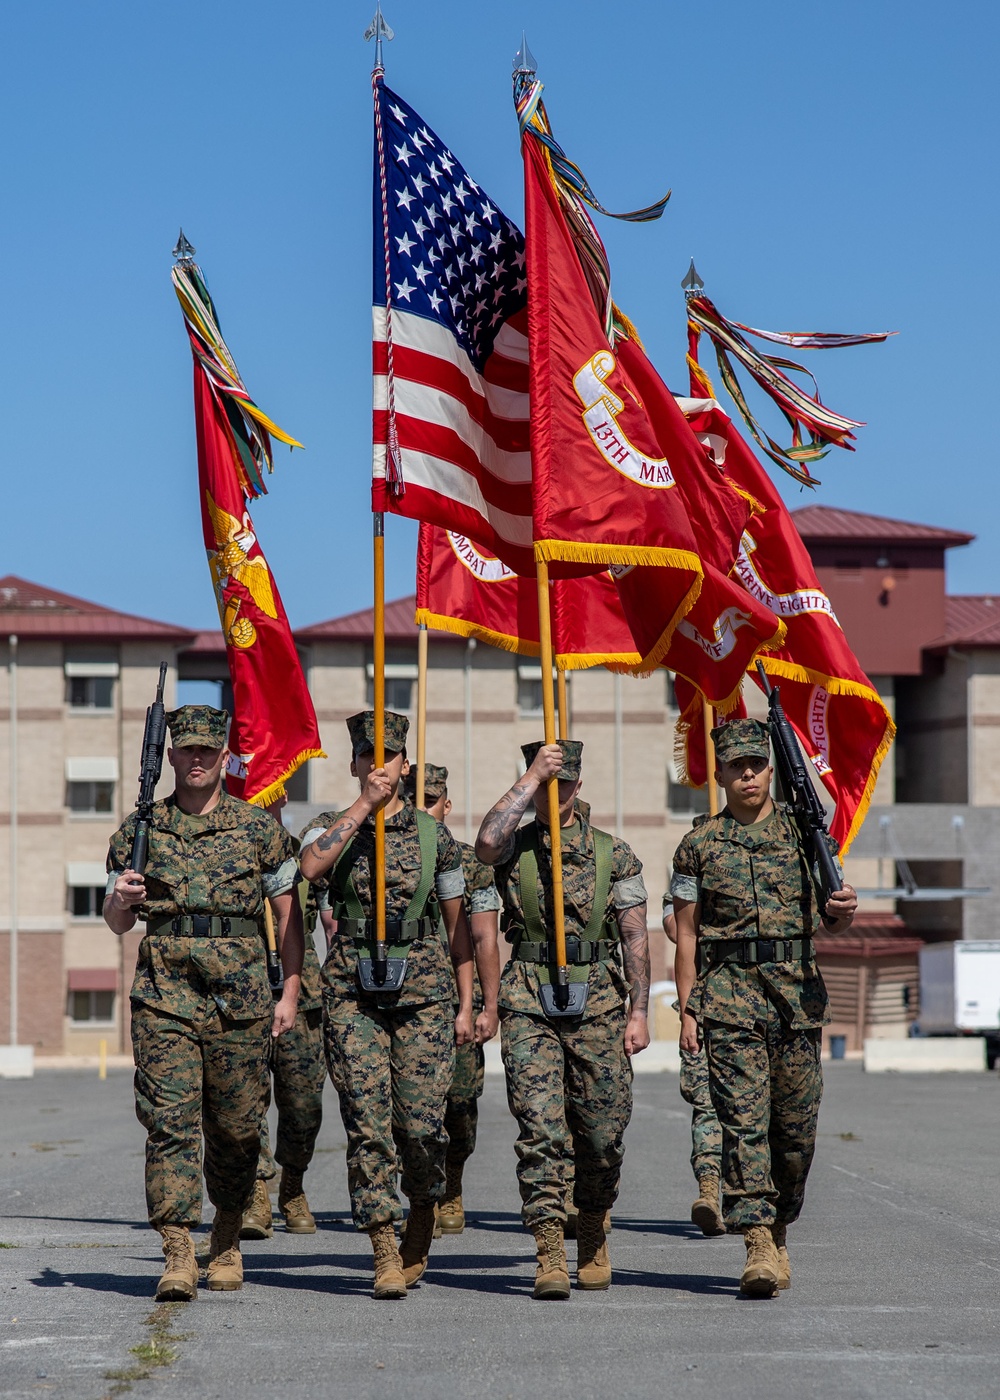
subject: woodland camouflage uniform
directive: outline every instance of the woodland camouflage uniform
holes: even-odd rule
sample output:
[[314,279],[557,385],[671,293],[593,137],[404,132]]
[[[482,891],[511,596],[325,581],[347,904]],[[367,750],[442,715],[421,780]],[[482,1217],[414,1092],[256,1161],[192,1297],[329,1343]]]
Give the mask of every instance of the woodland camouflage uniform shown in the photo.
[[[778,804],[767,820],[743,826],[727,811],[698,818],[675,852],[671,893],[675,899],[698,903],[698,976],[687,1007],[702,1027],[712,1102],[722,1128],[723,1207],[726,1225],[735,1232],[758,1225],[788,1225],[799,1216],[814,1148],[822,1081],[820,1062],[821,1028],[829,1019],[827,993],[815,959],[811,938],[820,923],[813,880],[793,818]],[[728,940],[767,940],[754,954],[761,960],[751,965],[726,959],[737,950]]]
[[[438,1205],[445,1195],[445,1106],[454,1068],[454,977],[448,944],[434,923],[433,932],[409,944],[407,974],[400,991],[364,992],[359,985],[355,941],[338,928],[322,971],[326,1059],[347,1135],[348,1178],[355,1226],[364,1231],[401,1220],[402,1212],[396,1189],[396,1174],[412,1208]],[[416,810],[406,797],[400,810],[386,821],[386,920],[402,919],[420,883],[422,861]],[[326,890],[334,917],[342,919],[338,902],[350,875],[365,918],[372,918],[376,824],[370,816],[360,825],[332,871],[315,883]],[[434,892],[439,900],[462,897],[464,890],[461,855],[448,830],[421,813],[434,829]],[[405,746],[406,718],[386,711],[386,749],[400,753]],[[355,754],[371,747],[371,713],[348,720]],[[322,813],[302,839],[305,847],[338,820],[339,812]]]
[[[271,1087],[269,1083],[265,1098],[265,1115],[262,1119],[258,1179],[269,1180],[276,1177],[278,1166],[305,1173],[311,1163],[322,1122],[322,1099],[326,1076],[322,1027],[322,994],[320,965],[313,938],[318,912],[315,889],[300,877],[297,888],[302,906],[305,950],[297,1015],[294,1026],[272,1043],[271,1072],[277,1115],[276,1145],[272,1154],[266,1111],[270,1103]],[[301,836],[294,844],[297,852],[301,842]]]
[[[523,1223],[531,1230],[549,1218],[566,1223],[565,1199],[568,1164],[575,1159],[574,1203],[579,1211],[603,1216],[616,1200],[624,1151],[623,1138],[632,1110],[632,1069],[624,1048],[627,988],[617,961],[596,961],[589,966],[587,1004],[581,1017],[548,1019],[541,1006],[539,990],[548,968],[517,957],[525,923],[518,861],[527,841],[537,843],[539,912],[550,940],[553,936],[551,917],[551,848],[548,827],[535,821],[515,831],[513,854],[495,866],[497,888],[504,906],[504,930],[515,951],[502,973],[499,998],[502,1050],[510,1109],[520,1125],[516,1148]],[[561,830],[566,939],[583,937],[592,914],[596,880],[594,835],[583,805],[578,803],[575,822]],[[646,902],[641,863],[626,843],[613,839],[611,879],[601,939],[617,938],[616,913]],[[576,764],[559,772],[579,778],[579,744],[561,740]]]
[[[131,991],[136,1113],[147,1132],[145,1180],[149,1220],[155,1227],[200,1225],[202,1212],[202,1138],[204,1134],[204,1172],[209,1198],[219,1211],[241,1211],[252,1193],[257,1162],[274,1004],[268,980],[262,931],[263,897],[285,894],[295,885],[296,869],[291,837],[263,810],[222,792],[217,806],[203,816],[184,813],[172,797],[154,804],[145,881],[149,899],[136,912],[147,923]],[[108,859],[109,894],[118,875],[128,868],[136,820],[133,813],[112,837]],[[237,937],[216,923],[204,937],[170,931],[170,919],[193,914],[244,921]]]

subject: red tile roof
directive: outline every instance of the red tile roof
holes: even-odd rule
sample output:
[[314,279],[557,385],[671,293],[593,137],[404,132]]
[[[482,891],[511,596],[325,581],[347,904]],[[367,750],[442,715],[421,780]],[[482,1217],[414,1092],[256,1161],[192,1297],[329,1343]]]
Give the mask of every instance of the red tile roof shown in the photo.
[[926,645],[926,650],[943,650],[952,646],[983,647],[1000,647],[1000,596],[984,595],[954,595],[945,598],[945,635]]
[[947,548],[970,543],[976,537],[971,534],[828,506],[810,505],[791,511],[792,518],[804,542],[817,541],[857,542],[862,540],[877,541],[905,541],[916,544],[923,543]]
[[[374,609],[368,608],[347,615],[326,620],[305,628],[296,629],[294,634],[297,641],[304,642],[335,640],[371,641],[374,628]],[[414,641],[417,634],[415,619],[416,598],[413,594],[387,603],[385,611],[385,633],[387,641]],[[449,633],[435,632],[435,640],[462,640]]]
[[189,629],[117,611],[8,574],[0,580],[0,634],[15,634],[23,638],[89,638],[97,640],[134,639],[168,639],[180,642],[192,636]]
[[185,655],[196,654],[220,654],[226,651],[225,641],[221,630],[201,631],[196,633],[191,643],[183,648]]

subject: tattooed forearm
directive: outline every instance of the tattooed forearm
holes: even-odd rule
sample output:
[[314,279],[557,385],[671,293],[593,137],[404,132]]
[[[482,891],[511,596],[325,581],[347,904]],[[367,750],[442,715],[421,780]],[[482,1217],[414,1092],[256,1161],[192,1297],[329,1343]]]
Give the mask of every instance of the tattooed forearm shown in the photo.
[[357,828],[357,823],[348,817],[330,828],[312,844],[317,852],[328,852],[335,846],[340,845],[350,833]]
[[512,787],[494,806],[483,819],[476,843],[476,855],[479,860],[488,865],[500,864],[511,852],[514,845],[514,834],[532,799],[535,789],[534,785],[521,780]]
[[299,861],[301,872],[306,880],[315,881],[331,869],[349,837],[358,829],[359,821],[345,814],[333,825],[300,852]]
[[647,1014],[650,984],[650,966],[646,920],[646,904],[616,912],[622,947],[625,976],[628,983],[632,1011]]

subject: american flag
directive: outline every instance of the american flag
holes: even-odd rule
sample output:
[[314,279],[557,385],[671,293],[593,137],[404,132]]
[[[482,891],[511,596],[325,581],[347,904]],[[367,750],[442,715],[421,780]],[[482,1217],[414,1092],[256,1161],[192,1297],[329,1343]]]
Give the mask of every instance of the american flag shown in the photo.
[[[376,87],[373,334],[373,509],[392,511],[464,534],[520,572],[533,574],[528,382],[527,285],[523,235],[468,174],[449,149],[410,106],[379,82]],[[389,444],[401,470],[401,483],[394,486]]]

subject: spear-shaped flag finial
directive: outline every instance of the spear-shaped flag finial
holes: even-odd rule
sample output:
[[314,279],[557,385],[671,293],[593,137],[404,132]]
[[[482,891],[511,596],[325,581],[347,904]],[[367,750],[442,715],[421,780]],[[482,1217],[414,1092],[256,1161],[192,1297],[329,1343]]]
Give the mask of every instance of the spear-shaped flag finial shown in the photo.
[[193,263],[196,250],[184,234],[182,227],[179,232],[178,240],[172,251],[172,255],[176,262],[182,265],[189,265]]
[[364,36],[365,42],[375,39],[375,70],[383,70],[382,44],[383,39],[390,41],[394,39],[394,32],[382,16],[380,0],[377,0],[375,16],[365,31]]
[[513,74],[522,74],[526,76],[534,76],[537,71],[537,64],[528,46],[525,32],[522,30],[522,39],[513,62]]
[[700,294],[704,288],[704,283],[698,273],[692,256],[688,271],[680,284],[685,293],[686,298],[691,298]]

